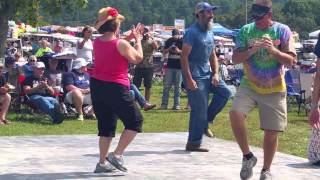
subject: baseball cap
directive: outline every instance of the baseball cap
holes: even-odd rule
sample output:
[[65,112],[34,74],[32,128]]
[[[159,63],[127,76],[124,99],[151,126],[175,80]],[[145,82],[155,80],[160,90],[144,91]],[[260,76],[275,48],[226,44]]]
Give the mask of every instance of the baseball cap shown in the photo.
[[87,66],[88,64],[84,58],[78,58],[72,62],[72,69],[79,69],[84,66]]
[[45,68],[45,64],[42,62],[39,61],[35,63],[34,67],[37,68]]
[[196,5],[195,10],[195,14],[197,14],[201,12],[202,11],[207,10],[205,11],[209,10],[213,10],[212,11],[217,9],[218,8],[217,6],[213,6],[206,2],[200,2]]

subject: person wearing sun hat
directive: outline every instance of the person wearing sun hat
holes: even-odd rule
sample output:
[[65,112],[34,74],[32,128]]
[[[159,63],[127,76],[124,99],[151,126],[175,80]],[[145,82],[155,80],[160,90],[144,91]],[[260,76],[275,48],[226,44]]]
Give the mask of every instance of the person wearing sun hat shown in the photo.
[[[99,33],[104,34],[100,37],[96,38],[93,44],[94,50],[94,67],[90,82],[91,95],[93,107],[98,123],[99,148],[100,154],[100,158],[94,171],[96,173],[109,172],[113,170],[113,166],[122,171],[127,171],[123,159],[123,154],[126,148],[134,138],[138,132],[141,132],[143,119],[142,115],[133,98],[130,94],[130,82],[128,76],[128,67],[129,63],[136,64],[140,63],[143,58],[143,54],[141,44],[141,25],[139,24],[131,30],[131,34],[127,37],[133,37],[136,43],[133,48],[127,40],[123,40],[118,38],[120,26],[124,18],[115,8],[107,7],[99,10],[97,19],[95,26]],[[121,119],[125,128],[114,152],[109,153],[109,149],[116,130],[117,120],[117,116]]]
[[242,27],[237,37],[235,50],[232,58],[234,64],[238,64],[243,63],[244,71],[244,75],[236,94],[229,114],[234,135],[243,153],[242,166],[240,173],[241,179],[248,179],[252,177],[253,173],[253,167],[257,164],[257,159],[250,150],[246,131],[245,122],[246,118],[250,111],[256,107],[259,108],[260,120],[260,127],[264,132],[264,140],[263,144],[264,154],[264,161],[259,180],[272,179],[270,168],[278,145],[278,133],[285,131],[287,123],[287,113],[286,86],[284,78],[284,66],[291,67],[296,61],[296,52],[294,47],[293,34],[288,26],[272,20],[272,0],[254,0],[251,10],[251,14],[253,22]]

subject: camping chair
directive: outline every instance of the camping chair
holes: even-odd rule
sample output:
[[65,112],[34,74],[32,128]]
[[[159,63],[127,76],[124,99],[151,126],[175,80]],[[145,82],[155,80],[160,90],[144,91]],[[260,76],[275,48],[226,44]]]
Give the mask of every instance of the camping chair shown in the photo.
[[287,106],[288,110],[290,110],[292,105],[297,104],[298,108],[298,114],[299,116],[300,112],[302,106],[302,104],[305,109],[306,115],[307,117],[308,110],[306,107],[306,101],[305,90],[301,90],[300,81],[300,77],[299,75],[296,77],[293,76],[294,70],[290,70],[285,73],[285,78],[287,93]]

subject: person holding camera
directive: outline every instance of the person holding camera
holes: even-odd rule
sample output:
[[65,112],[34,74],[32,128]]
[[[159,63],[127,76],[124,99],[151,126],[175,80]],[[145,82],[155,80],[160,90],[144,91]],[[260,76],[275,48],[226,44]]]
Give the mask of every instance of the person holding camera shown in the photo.
[[164,55],[168,54],[167,67],[167,71],[164,78],[163,93],[162,100],[161,109],[167,109],[169,97],[169,92],[173,84],[174,88],[174,99],[173,110],[179,110],[180,108],[180,93],[181,89],[182,75],[180,61],[180,57],[182,50],[182,39],[180,38],[180,34],[178,29],[173,29],[172,32],[172,37],[168,39],[165,43],[164,49],[163,51]]
[[92,63],[93,59],[93,44],[91,40],[92,34],[92,28],[89,26],[85,26],[83,29],[81,34],[83,39],[79,40],[77,43],[77,57],[85,59],[88,63]]
[[142,82],[142,78],[144,80],[145,92],[145,99],[149,102],[150,100],[152,84],[153,72],[153,56],[154,52],[158,49],[158,46],[156,42],[151,35],[149,29],[145,27],[143,33],[143,38],[141,42],[143,51],[143,61],[137,65],[136,66],[134,71],[134,75],[133,82],[139,89],[140,87]]
[[54,95],[54,91],[53,87],[48,84],[48,82],[47,78],[45,78],[44,74],[45,66],[43,62],[36,62],[34,66],[33,75],[26,78],[23,85],[23,89],[25,94],[29,97],[29,101],[35,106],[45,113],[49,115],[52,119],[53,124],[59,124],[63,122],[63,115],[58,101],[53,97]]

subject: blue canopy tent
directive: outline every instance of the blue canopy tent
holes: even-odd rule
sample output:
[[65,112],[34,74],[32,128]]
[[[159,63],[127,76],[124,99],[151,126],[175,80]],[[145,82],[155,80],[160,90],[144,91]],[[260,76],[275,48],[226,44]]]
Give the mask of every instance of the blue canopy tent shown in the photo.
[[213,31],[215,35],[224,36],[236,36],[236,32],[232,30],[230,30],[224,27],[220,24],[218,23],[214,23],[213,27]]

